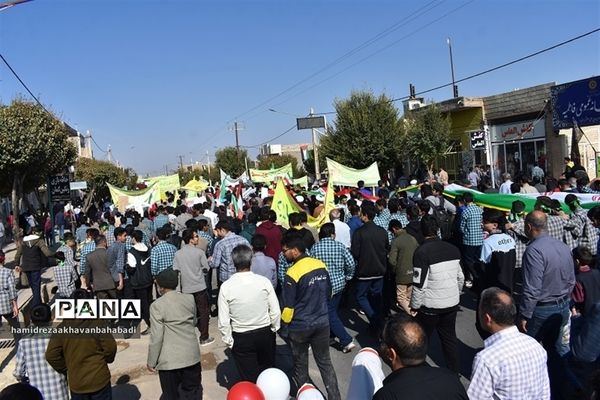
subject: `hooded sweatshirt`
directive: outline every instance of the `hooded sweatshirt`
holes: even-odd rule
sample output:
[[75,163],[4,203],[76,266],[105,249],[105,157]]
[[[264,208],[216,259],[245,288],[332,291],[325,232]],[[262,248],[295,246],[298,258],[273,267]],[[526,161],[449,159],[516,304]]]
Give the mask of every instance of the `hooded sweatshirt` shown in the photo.
[[48,263],[45,257],[52,257],[54,254],[47,246],[44,239],[35,234],[31,234],[24,237],[21,245],[17,249],[15,257],[16,265],[20,265],[24,272],[39,271]]

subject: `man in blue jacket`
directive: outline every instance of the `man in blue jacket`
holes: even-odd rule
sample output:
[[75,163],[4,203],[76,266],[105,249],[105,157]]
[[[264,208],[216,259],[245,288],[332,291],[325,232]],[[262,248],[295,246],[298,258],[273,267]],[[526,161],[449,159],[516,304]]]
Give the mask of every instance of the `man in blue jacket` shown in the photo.
[[328,305],[332,291],[332,287],[325,263],[317,259],[309,257],[305,254],[305,243],[298,233],[291,231],[284,237],[282,245],[282,252],[286,259],[293,263],[286,273],[282,291],[282,306],[283,310],[281,315],[282,329],[287,332],[294,361],[294,368],[293,379],[298,388],[309,382],[308,369],[308,349],[311,345],[314,357],[318,366],[330,400],[341,400],[337,379],[331,360],[329,350],[329,324]]

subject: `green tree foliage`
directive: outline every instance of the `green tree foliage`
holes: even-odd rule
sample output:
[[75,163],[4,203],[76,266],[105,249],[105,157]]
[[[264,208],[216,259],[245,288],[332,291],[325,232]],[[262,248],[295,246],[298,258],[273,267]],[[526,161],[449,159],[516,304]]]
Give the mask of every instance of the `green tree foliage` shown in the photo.
[[87,158],[80,158],[75,165],[75,179],[87,182],[87,190],[84,201],[84,210],[87,211],[93,202],[111,196],[107,184],[108,183],[118,187],[122,187],[126,186],[130,189],[134,189],[133,180],[137,180],[137,176],[131,173],[132,171],[128,169],[123,169],[107,161],[98,160]]
[[[40,105],[20,99],[16,99],[8,106],[0,106],[0,186],[5,193],[9,189],[11,194],[13,213],[17,217],[19,203],[24,194],[44,184],[47,180],[48,176],[66,172],[68,167],[74,162],[77,155],[77,151],[73,143],[69,141],[69,133],[67,127],[53,115],[47,112]],[[15,224],[15,232],[18,232],[18,224]]]
[[424,108],[409,113],[405,118],[405,127],[406,133],[404,137],[404,142],[410,155],[424,162],[428,170],[432,170],[436,158],[444,155],[448,148],[450,139],[450,121],[448,117],[443,115],[437,105],[433,104]]
[[226,147],[216,151],[215,156],[215,165],[217,170],[221,169],[234,178],[239,176],[246,170],[245,161],[248,157],[247,150],[239,150],[239,156],[235,147]]
[[398,111],[388,97],[383,94],[377,97],[371,92],[361,91],[352,93],[349,99],[337,100],[334,103],[337,114],[335,126],[327,128],[327,134],[321,138],[319,159],[328,157],[347,166],[355,168],[365,168],[377,160],[380,172],[384,172],[394,167],[402,156],[401,145],[402,127],[399,117]]
[[292,164],[293,178],[298,178],[306,174],[302,170],[298,168],[298,162],[297,158],[288,154],[283,155],[271,155],[263,156],[259,157],[258,164],[258,169],[263,170],[268,170],[272,168],[279,168],[284,166],[290,163]]

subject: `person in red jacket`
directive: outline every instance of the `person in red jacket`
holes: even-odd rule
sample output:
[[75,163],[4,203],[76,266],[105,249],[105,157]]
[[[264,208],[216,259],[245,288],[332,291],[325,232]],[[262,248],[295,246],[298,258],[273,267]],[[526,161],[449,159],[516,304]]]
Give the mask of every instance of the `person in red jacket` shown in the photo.
[[282,234],[281,227],[275,223],[277,219],[277,214],[268,207],[263,207],[260,211],[260,224],[256,229],[256,234],[265,236],[266,242],[266,247],[264,251],[265,255],[272,258],[277,262],[281,249]]

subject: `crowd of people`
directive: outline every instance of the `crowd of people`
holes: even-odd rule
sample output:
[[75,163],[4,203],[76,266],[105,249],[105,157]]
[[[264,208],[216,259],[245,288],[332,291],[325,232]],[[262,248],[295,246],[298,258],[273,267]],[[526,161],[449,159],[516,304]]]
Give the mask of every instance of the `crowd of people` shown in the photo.
[[[486,180],[484,170],[471,170],[459,196],[444,194],[449,175],[443,169],[413,190],[395,190],[382,183],[371,191],[360,181],[355,189],[336,189],[335,206],[325,204],[323,195],[287,188],[302,209],[281,222],[272,206],[273,198],[251,195],[245,200],[242,219],[210,192],[203,193],[205,202],[187,204],[185,193],[169,194],[165,200],[142,211],[118,210],[103,203],[89,212],[74,213],[70,205],[57,210],[59,245],[49,248],[39,223],[23,237],[15,255],[16,271],[26,275],[32,290],[31,321],[35,324],[49,324],[52,315],[41,294],[41,275],[46,257],[55,257],[56,299],[140,299],[141,311],[137,332],[150,337],[146,368],[158,374],[164,399],[197,399],[202,397],[200,350],[216,341],[209,334],[209,320],[216,317],[222,341],[229,347],[241,380],[255,382],[262,371],[275,366],[277,334],[289,345],[293,360],[291,396],[309,381],[308,366],[310,349],[319,369],[328,400],[342,399],[330,351],[350,353],[358,346],[340,315],[340,307],[351,307],[366,317],[372,339],[380,339],[380,349],[363,348],[354,360],[357,366],[368,364],[367,373],[353,373],[348,398],[398,399],[407,398],[454,399],[541,399],[591,396],[600,348],[600,273],[594,263],[599,248],[600,206],[585,210],[576,194],[596,191],[586,175],[558,181],[556,188],[569,193],[564,199],[570,213],[563,211],[561,203],[545,195],[538,196],[533,210],[527,212],[524,201],[515,199],[509,212],[478,206],[471,188]],[[110,364],[117,348],[111,335],[96,338],[18,337],[16,379],[28,382],[49,399],[110,399]],[[474,357],[468,389],[460,383],[460,356],[455,324],[463,295],[473,296],[477,303],[477,319],[472,323],[484,340],[484,348]],[[0,314],[14,326],[19,325],[14,276],[8,268],[0,268]],[[499,193],[528,193],[538,188],[524,175],[515,184],[506,173]],[[435,331],[440,339],[445,368],[427,366],[428,341]],[[309,217],[327,212],[327,222],[318,227],[309,225]],[[371,360],[377,354],[393,371],[384,379],[380,364]],[[76,220],[77,228],[65,231],[65,214]],[[100,324],[93,320],[79,320],[76,324]]]

